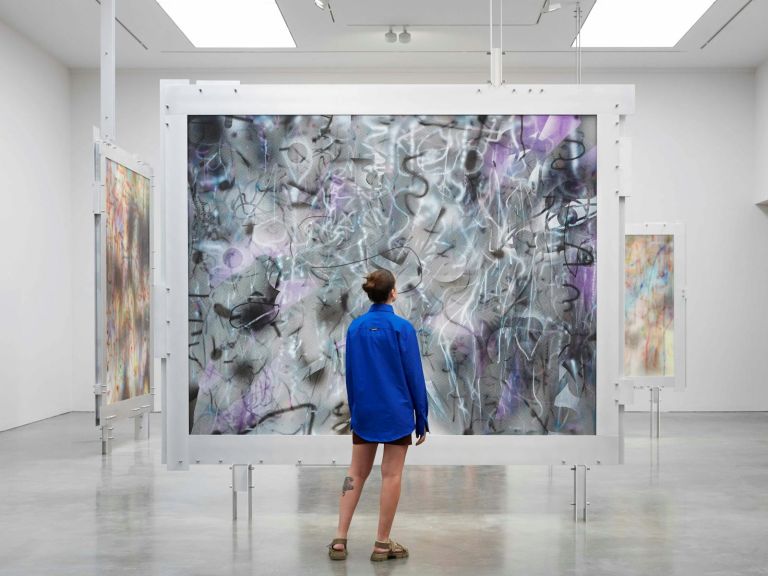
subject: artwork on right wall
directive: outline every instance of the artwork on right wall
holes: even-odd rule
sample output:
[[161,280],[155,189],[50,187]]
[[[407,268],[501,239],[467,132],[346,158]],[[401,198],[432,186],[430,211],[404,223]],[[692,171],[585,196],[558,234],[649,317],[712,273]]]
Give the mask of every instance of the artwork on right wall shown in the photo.
[[683,314],[684,280],[682,260],[682,234],[680,225],[656,224],[628,225],[625,238],[624,311],[624,376],[630,378],[654,384],[665,383],[677,386],[684,384],[684,341]]

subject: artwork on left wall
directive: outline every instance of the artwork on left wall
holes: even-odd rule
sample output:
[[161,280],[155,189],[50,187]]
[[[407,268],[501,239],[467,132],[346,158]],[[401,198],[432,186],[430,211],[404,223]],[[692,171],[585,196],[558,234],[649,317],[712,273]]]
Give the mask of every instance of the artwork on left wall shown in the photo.
[[150,341],[151,266],[150,253],[150,179],[111,159],[106,157],[105,194],[106,204],[105,249],[106,253],[105,366],[106,404],[112,404],[150,393],[151,350]]

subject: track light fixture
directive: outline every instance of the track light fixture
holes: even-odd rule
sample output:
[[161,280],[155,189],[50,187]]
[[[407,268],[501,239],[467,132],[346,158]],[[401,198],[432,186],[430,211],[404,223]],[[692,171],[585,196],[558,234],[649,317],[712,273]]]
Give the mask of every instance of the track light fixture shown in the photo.
[[328,5],[328,2],[321,0],[314,0],[315,5],[321,10],[325,10]]
[[542,9],[542,13],[550,13],[561,9],[563,4],[559,3],[555,3],[550,0],[546,0]]
[[399,34],[393,31],[393,26],[389,26],[388,30],[384,35],[386,42],[390,43],[394,43],[398,41],[404,44],[410,43],[412,36],[407,30],[407,28],[404,24],[402,27],[402,32]]

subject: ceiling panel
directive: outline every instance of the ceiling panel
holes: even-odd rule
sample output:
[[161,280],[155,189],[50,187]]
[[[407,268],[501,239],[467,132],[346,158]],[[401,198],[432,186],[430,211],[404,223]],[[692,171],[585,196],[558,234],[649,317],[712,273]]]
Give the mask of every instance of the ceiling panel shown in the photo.
[[[488,5],[487,1],[431,0],[393,0],[378,2],[355,0],[331,0],[335,23],[328,12],[317,9],[313,0],[278,0],[298,47],[294,49],[245,50],[196,50],[154,0],[118,0],[117,14],[124,27],[117,26],[118,66],[129,68],[198,68],[375,69],[417,70],[488,69]],[[764,33],[768,17],[768,0],[753,0],[712,42],[701,48],[748,0],[718,0],[674,49],[646,50],[584,50],[584,68],[685,67],[753,67],[768,59],[768,34]],[[99,6],[96,0],[0,0],[0,19],[34,41],[70,67],[98,67],[99,57]],[[571,45],[576,31],[572,6],[539,16],[544,0],[505,0],[504,19],[505,66],[516,69],[572,67],[575,59]],[[383,35],[389,25],[408,25],[413,38],[410,44],[386,43]],[[583,1],[585,14],[593,4],[593,0]]]
[[[375,2],[356,0],[336,0],[331,3],[337,22],[346,25],[373,25],[382,26],[397,24],[440,26],[477,25],[487,26],[489,22],[489,3],[485,0],[444,0],[437,2],[414,0],[388,0],[384,2]],[[510,24],[535,24],[545,0],[507,0],[504,4],[504,22]],[[302,7],[305,3],[292,0],[283,0],[279,2],[283,10],[287,11]]]

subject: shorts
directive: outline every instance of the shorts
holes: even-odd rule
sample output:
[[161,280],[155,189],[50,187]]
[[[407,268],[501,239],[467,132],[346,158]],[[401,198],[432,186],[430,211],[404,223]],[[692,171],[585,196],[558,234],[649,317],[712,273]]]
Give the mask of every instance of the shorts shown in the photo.
[[[411,433],[407,435],[389,442],[381,442],[382,444],[395,445],[406,445],[404,446],[412,445],[412,438]],[[379,444],[380,442],[369,441],[362,438],[353,432],[352,436],[353,444]]]

